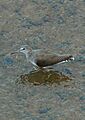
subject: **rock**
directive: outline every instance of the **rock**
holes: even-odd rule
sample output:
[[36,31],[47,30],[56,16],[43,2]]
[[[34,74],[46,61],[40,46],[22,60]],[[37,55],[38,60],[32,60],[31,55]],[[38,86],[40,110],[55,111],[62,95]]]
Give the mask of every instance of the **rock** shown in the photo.
[[3,62],[5,65],[9,65],[13,64],[13,59],[9,57],[6,57],[3,61]]

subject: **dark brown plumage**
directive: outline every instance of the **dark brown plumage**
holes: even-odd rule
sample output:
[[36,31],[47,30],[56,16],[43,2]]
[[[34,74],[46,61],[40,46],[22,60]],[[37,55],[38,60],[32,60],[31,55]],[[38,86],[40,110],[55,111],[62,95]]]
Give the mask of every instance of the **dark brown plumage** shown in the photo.
[[48,56],[41,56],[37,57],[35,61],[36,61],[36,64],[40,67],[44,67],[49,66],[60,63],[61,62],[66,61],[67,59],[67,61],[71,59],[72,58],[71,54],[70,56],[59,56],[53,55],[55,56],[51,55],[46,55]]

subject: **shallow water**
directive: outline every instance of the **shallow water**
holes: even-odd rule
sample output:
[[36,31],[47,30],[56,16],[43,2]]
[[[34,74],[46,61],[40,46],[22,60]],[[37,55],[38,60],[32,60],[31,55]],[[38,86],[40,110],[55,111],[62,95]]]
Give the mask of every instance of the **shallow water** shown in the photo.
[[[83,0],[82,1],[78,0],[77,1],[73,0],[54,0],[56,1],[48,0],[18,0],[1,0],[0,3],[0,119],[3,120],[61,120],[85,120],[85,1]],[[19,49],[21,45],[29,44],[32,48],[47,48],[51,50],[55,53],[62,54],[71,54],[75,56],[75,60],[71,62],[61,64],[53,66],[54,70],[59,72],[55,74],[59,74],[62,78],[62,75],[72,80],[63,81],[58,84],[54,82],[51,85],[46,83],[42,84],[35,85],[30,83],[26,81],[20,83],[20,77],[28,74],[33,70],[33,66],[29,63],[28,65],[24,55],[20,53],[10,57],[10,53],[15,51]],[[47,78],[50,74],[45,74]]]

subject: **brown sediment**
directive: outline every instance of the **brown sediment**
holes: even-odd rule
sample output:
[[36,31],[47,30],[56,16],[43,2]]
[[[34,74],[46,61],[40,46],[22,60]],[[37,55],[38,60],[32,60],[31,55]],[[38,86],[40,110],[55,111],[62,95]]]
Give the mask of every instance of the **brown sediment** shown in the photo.
[[67,81],[71,80],[71,78],[65,75],[63,75],[63,74],[56,71],[51,71],[53,70],[48,71],[44,70],[38,70],[40,71],[35,71],[28,73],[30,74],[25,74],[20,76],[20,83],[25,84],[26,84],[30,83],[34,85],[38,85],[45,84],[43,85],[49,84],[47,85],[57,84],[61,84],[62,83],[63,85],[63,82],[69,82]]

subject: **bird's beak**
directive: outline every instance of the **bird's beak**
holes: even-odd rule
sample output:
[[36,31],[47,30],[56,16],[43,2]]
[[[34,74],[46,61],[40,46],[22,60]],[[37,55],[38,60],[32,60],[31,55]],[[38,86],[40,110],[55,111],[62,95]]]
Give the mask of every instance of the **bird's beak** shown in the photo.
[[20,50],[19,50],[12,52],[11,55],[15,54],[20,52]]

